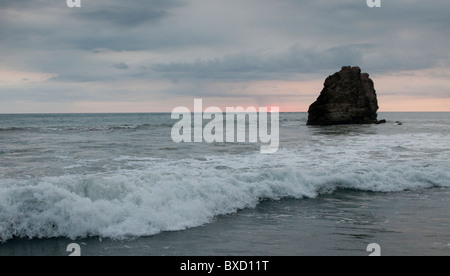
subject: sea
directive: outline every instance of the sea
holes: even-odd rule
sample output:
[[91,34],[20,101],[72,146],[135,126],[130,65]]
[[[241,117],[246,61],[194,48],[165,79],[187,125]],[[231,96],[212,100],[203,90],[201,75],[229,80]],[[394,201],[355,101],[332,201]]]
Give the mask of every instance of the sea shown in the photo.
[[170,113],[152,114],[58,114],[0,115],[0,256],[29,255],[66,256],[73,253],[67,245],[75,243],[81,255],[108,256],[265,256],[346,255],[367,256],[371,254],[369,244],[378,244],[380,255],[450,255],[450,113],[379,113],[379,119],[387,119],[384,125],[306,126],[307,113],[280,113],[280,149],[274,154],[261,154],[259,143],[174,143],[171,137],[171,129],[177,121],[172,119]]

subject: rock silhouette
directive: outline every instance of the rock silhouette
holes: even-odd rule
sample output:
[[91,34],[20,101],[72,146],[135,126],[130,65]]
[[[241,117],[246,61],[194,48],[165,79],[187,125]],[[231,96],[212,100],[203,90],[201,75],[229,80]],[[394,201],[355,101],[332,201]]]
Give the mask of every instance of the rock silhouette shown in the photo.
[[308,125],[328,125],[351,124],[374,124],[385,123],[385,120],[378,121],[377,116],[378,104],[376,92],[374,88],[374,84],[367,73],[361,73],[360,67],[342,67],[340,72],[328,77],[325,81],[324,87],[316,102],[311,105],[309,109]]

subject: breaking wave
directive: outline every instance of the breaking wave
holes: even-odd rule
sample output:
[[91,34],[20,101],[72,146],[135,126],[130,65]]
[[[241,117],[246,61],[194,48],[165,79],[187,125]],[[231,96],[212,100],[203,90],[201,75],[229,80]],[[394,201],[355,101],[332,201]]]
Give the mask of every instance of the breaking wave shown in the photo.
[[[332,193],[338,189],[348,189],[378,192],[399,192],[407,190],[435,187],[450,187],[450,173],[446,164],[398,163],[386,165],[380,162],[369,165],[349,162],[342,164],[317,162],[301,156],[298,152],[283,149],[276,156],[255,154],[246,155],[210,156],[202,160],[194,159],[169,160],[157,158],[139,161],[139,168],[92,175],[73,174],[37,179],[0,179],[0,242],[17,237],[40,238],[60,237],[77,238],[95,236],[117,239],[154,235],[164,231],[175,231],[203,225],[212,221],[216,216],[233,213],[240,209],[254,207],[262,200],[279,200],[285,198],[315,198],[320,195]],[[137,160],[130,160],[131,164]]]

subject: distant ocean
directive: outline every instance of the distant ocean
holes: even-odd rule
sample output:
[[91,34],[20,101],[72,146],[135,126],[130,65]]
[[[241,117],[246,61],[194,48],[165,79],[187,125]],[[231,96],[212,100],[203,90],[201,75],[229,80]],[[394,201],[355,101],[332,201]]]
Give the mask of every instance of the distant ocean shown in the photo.
[[259,144],[207,143],[175,144],[170,136],[174,123],[169,114],[110,114],[0,115],[0,255],[67,255],[66,246],[72,242],[79,243],[84,255],[369,255],[365,248],[371,243],[379,243],[382,255],[450,255],[450,113],[380,113],[378,118],[387,120],[388,124],[317,127],[306,125],[307,113],[280,113],[280,150],[274,154],[261,154]]

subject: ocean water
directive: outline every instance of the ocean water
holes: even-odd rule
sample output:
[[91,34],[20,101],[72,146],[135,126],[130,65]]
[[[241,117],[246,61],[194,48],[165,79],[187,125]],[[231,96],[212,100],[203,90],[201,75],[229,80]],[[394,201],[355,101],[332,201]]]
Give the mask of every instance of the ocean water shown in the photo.
[[306,125],[307,113],[280,113],[280,150],[274,154],[260,154],[260,145],[247,143],[174,143],[169,134],[174,123],[169,114],[100,114],[0,115],[0,255],[67,255],[66,246],[73,242],[80,243],[84,255],[368,255],[366,248],[369,243],[379,243],[385,255],[450,255],[450,113],[380,113],[378,117],[387,119],[388,124],[316,127]]

